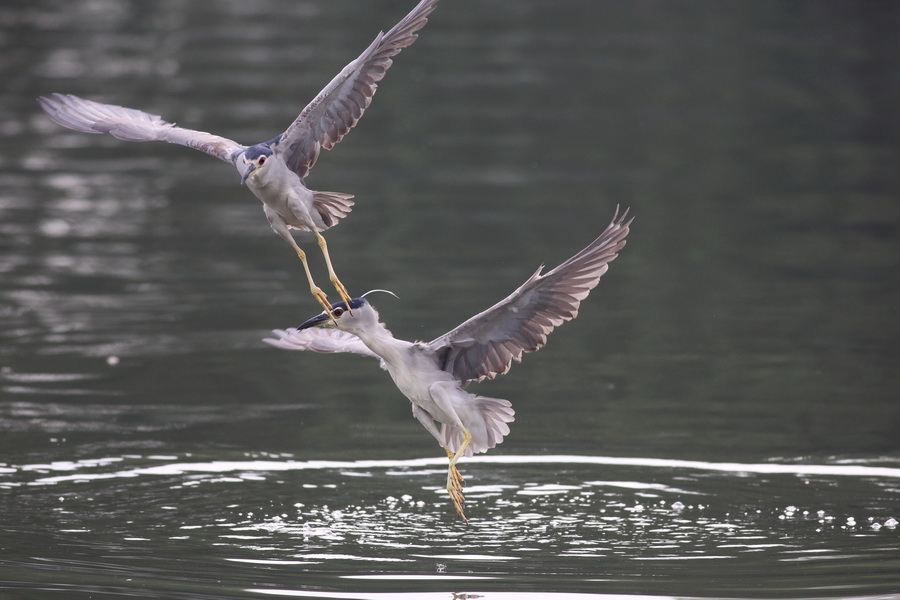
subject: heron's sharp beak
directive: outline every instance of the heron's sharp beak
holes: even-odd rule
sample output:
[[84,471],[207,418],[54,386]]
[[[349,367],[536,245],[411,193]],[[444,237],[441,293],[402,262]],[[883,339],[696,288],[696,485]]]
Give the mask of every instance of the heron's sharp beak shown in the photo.
[[257,167],[257,165],[253,163],[249,163],[247,167],[242,176],[241,181],[241,185],[244,185],[247,179]]
[[324,312],[314,317],[309,319],[300,325],[297,329],[302,330],[314,327],[326,327],[333,326],[334,322],[331,317],[331,316]]

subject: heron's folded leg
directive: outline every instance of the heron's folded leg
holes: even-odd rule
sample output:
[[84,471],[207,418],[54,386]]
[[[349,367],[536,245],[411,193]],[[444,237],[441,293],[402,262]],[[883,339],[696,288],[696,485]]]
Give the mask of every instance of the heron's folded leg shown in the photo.
[[290,228],[281,216],[267,205],[263,204],[263,208],[272,229],[277,234],[292,247],[302,263],[310,286],[311,293],[322,306],[327,314],[334,320],[332,313],[331,306],[326,294],[314,283],[307,260],[306,254],[297,244],[290,232]]
[[325,239],[320,233],[315,232],[319,246],[325,258],[330,280],[342,299],[346,304],[349,311],[351,299],[345,287],[338,278],[333,268]]
[[334,320],[331,309],[331,305],[324,291],[315,284],[309,268],[305,252],[297,246],[294,246],[295,252],[302,262],[310,287],[311,293],[322,306],[327,314]]
[[457,513],[462,520],[467,521],[463,508],[465,500],[462,489],[463,479],[456,468],[456,464],[467,448],[472,440],[472,436],[467,430],[463,429],[464,439],[458,450],[454,453],[447,451],[450,462],[448,470],[447,489],[456,509]]

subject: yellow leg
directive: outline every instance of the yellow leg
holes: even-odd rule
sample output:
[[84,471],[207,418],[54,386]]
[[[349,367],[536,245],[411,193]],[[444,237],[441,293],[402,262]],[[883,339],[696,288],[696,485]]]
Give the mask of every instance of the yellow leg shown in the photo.
[[325,258],[330,280],[342,299],[347,305],[349,311],[350,309],[350,301],[351,299],[345,287],[338,278],[333,268],[325,239],[320,233],[315,232],[318,242],[318,244]]
[[308,264],[306,255],[304,251],[298,247],[294,248],[302,264],[309,282],[311,293],[323,307],[325,311],[333,320],[334,318],[331,311],[331,305],[326,295],[314,282]]
[[468,431],[464,430],[464,440],[459,449],[454,453],[445,448],[450,461],[448,470],[447,489],[459,517],[465,521],[467,521],[463,508],[465,500],[463,489],[464,480],[456,467],[456,464],[471,442],[472,436]]

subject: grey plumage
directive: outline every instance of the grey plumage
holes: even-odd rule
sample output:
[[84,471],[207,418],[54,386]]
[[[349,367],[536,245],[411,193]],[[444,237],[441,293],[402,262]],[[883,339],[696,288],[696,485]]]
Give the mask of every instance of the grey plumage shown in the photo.
[[276,337],[263,340],[277,348],[331,353],[345,352],[378,358],[402,393],[412,402],[413,415],[434,436],[450,457],[447,488],[459,514],[463,519],[461,478],[455,466],[460,457],[486,451],[500,443],[509,432],[508,424],[514,420],[514,412],[509,401],[475,395],[464,390],[470,383],[503,374],[527,352],[533,352],[544,346],[548,336],[557,326],[577,316],[580,304],[597,284],[624,245],[632,220],[627,218],[627,210],[619,216],[618,209],[611,223],[600,236],[584,249],[552,270],[542,274],[542,267],[505,299],[429,343],[397,340],[379,319],[378,313],[365,297],[334,304],[331,311],[313,317],[296,328],[272,331]]
[[205,132],[182,128],[164,120],[160,116],[151,114],[135,109],[114,105],[100,103],[70,95],[54,93],[51,97],[41,97],[37,100],[50,118],[62,126],[78,131],[98,134],[107,133],[120,140],[132,142],[163,141],[193,148],[230,163],[247,147],[231,140]]
[[593,243],[560,265],[542,275],[543,265],[523,284],[508,297],[447,333],[427,344],[427,350],[435,355],[441,367],[466,385],[470,382],[491,379],[508,371],[513,361],[520,362],[523,353],[537,351],[546,344],[548,335],[560,324],[577,317],[580,303],[599,282],[600,277],[608,270],[608,265],[624,245],[631,220],[626,221],[627,211],[617,220],[614,216],[613,222]]

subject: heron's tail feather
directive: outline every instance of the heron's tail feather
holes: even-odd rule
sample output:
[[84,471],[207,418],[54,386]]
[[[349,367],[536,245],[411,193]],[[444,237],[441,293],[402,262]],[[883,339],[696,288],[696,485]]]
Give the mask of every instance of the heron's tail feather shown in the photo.
[[[472,407],[479,417],[472,419],[463,419],[469,422],[467,426],[473,439],[465,451],[464,456],[485,452],[499,444],[510,431],[508,424],[514,421],[514,411],[509,400],[479,396],[475,396],[468,406]],[[461,447],[464,437],[462,431],[454,425],[442,424],[441,431],[444,446],[455,452]]]
[[315,209],[321,217],[326,229],[336,225],[338,220],[343,218],[351,212],[354,203],[351,199],[355,196],[351,194],[315,191],[313,194],[313,202]]

